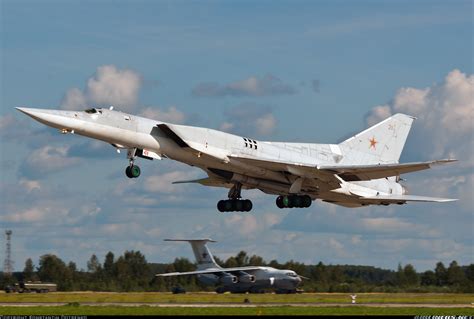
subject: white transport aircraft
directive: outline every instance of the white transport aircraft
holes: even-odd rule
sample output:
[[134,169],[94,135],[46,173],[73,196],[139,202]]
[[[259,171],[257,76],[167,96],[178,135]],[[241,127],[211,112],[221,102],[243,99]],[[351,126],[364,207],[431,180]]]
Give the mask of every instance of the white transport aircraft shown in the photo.
[[158,274],[155,276],[164,277],[190,275],[197,275],[198,280],[207,285],[220,285],[216,290],[217,293],[223,293],[228,291],[236,293],[249,292],[257,293],[262,292],[266,289],[273,289],[278,293],[296,293],[298,285],[302,282],[302,278],[309,279],[299,275],[294,271],[277,269],[266,266],[248,266],[228,268],[221,268],[215,261],[210,251],[207,246],[207,242],[216,242],[210,239],[164,239],[166,241],[189,242],[192,248],[196,259],[197,267],[197,271]]
[[198,183],[202,185],[229,188],[228,199],[219,201],[217,207],[219,211],[251,211],[253,202],[241,197],[241,189],[258,189],[268,194],[276,195],[276,204],[279,208],[308,207],[317,199],[347,207],[358,207],[372,205],[404,204],[409,201],[422,202],[447,202],[455,199],[408,195],[405,187],[399,183],[401,174],[427,169],[434,165],[456,161],[451,159],[399,164],[399,159],[414,118],[404,114],[396,114],[338,144],[325,144],[258,141],[252,138],[239,136],[207,128],[172,124],[137,116],[106,108],[93,108],[82,111],[72,111],[26,108],[16,108],[43,124],[59,129],[61,133],[73,133],[104,141],[119,149],[127,149],[128,164],[126,174],[130,179],[140,176],[140,169],[135,163],[135,158],[156,159],[168,158],[201,168],[208,176],[199,180],[179,181],[175,183]]

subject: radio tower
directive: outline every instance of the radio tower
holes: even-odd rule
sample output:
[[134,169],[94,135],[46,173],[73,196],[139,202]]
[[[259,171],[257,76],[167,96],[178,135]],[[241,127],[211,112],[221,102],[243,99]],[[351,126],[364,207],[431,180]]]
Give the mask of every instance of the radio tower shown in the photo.
[[6,230],[5,232],[7,241],[6,242],[6,251],[4,265],[4,276],[11,276],[13,271],[13,262],[11,258],[11,239],[12,231],[10,230]]

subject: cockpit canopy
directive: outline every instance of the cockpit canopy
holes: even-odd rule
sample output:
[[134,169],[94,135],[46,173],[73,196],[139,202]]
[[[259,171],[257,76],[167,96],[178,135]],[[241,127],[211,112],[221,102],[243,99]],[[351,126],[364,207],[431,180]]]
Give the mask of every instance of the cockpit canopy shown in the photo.
[[294,272],[287,272],[286,275],[292,277],[297,277],[297,274]]
[[94,114],[100,112],[98,113],[102,113],[103,112],[99,109],[93,108],[88,109],[84,110],[84,112],[90,114]]

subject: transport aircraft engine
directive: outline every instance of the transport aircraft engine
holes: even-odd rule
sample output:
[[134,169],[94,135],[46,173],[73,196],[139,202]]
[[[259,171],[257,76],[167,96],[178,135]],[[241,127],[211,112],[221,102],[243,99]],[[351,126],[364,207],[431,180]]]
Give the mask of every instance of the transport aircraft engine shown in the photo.
[[237,283],[239,281],[238,277],[234,276],[229,274],[230,275],[226,275],[220,278],[220,283],[224,284],[225,285],[229,285]]
[[248,274],[244,274],[244,275],[239,276],[239,281],[243,283],[254,283],[256,281],[256,277],[253,275]]

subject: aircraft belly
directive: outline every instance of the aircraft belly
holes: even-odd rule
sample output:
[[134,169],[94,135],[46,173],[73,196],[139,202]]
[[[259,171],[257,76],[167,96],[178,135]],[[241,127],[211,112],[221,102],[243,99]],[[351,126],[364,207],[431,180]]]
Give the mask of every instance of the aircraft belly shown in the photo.
[[73,127],[74,133],[80,135],[103,141],[109,143],[123,145],[129,147],[145,148],[160,153],[160,143],[149,134],[139,133],[135,131],[116,127],[83,121],[79,121],[82,123],[76,123]]

